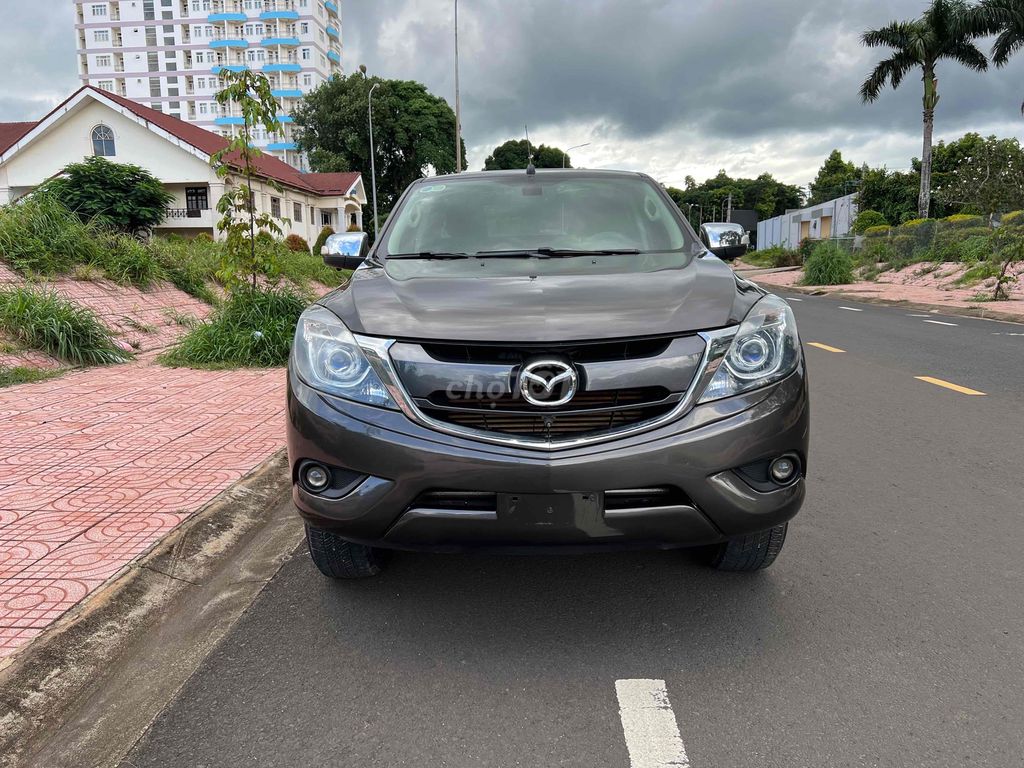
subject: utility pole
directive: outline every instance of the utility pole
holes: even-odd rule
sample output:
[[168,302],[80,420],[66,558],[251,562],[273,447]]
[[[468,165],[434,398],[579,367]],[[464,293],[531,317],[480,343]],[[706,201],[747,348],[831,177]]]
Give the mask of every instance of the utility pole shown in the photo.
[[726,221],[731,223],[732,205],[732,193],[729,193],[728,200],[728,208],[726,217]]
[[461,114],[459,72],[458,22],[458,0],[454,0],[454,23],[455,27],[454,31],[455,49],[455,97],[456,149],[456,173],[462,173],[462,162],[461,153],[462,145]]

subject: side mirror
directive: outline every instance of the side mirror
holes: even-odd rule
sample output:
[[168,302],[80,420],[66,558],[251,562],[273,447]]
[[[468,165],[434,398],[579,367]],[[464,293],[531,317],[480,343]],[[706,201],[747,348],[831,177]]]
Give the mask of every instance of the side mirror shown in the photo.
[[369,242],[368,235],[364,232],[346,232],[329,236],[321,250],[321,254],[326,265],[333,268],[354,270],[360,266],[366,258],[369,252]]

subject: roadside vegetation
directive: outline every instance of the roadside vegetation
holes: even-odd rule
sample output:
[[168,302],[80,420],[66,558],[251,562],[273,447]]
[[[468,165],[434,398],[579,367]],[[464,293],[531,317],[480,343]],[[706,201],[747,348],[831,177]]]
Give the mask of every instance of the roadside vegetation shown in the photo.
[[29,287],[0,288],[0,331],[26,348],[42,351],[70,365],[102,365],[126,362],[132,355],[118,345],[113,334],[92,312],[65,299],[52,290],[41,290]]
[[20,366],[7,367],[5,366],[0,366],[0,388],[8,387],[19,384],[33,383],[50,379],[60,375],[61,371],[58,369],[42,369]]

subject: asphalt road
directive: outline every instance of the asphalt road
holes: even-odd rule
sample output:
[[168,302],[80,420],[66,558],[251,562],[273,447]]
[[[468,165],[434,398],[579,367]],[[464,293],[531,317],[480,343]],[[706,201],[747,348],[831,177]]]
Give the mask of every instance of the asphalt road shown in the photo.
[[[650,728],[676,728],[693,768],[791,766],[1020,766],[1024,749],[1024,326],[959,318],[804,296],[793,303],[807,350],[813,409],[809,496],[773,569],[754,576],[711,573],[682,553],[662,552],[558,557],[435,556],[398,554],[383,577],[359,583],[333,583],[321,578],[300,548],[137,744],[123,766],[630,766],[626,740],[646,727],[618,711],[617,680],[663,681],[672,709],[654,707]],[[918,376],[986,394],[973,396]]]

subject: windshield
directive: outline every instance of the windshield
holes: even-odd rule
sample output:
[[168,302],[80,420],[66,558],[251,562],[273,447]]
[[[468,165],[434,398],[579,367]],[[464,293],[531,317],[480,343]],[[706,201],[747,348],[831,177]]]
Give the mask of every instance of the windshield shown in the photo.
[[630,254],[692,250],[693,243],[655,186],[641,177],[605,175],[573,178],[565,174],[527,176],[525,172],[520,176],[496,175],[418,184],[403,204],[379,252],[386,256],[421,254],[487,254],[543,251]]

